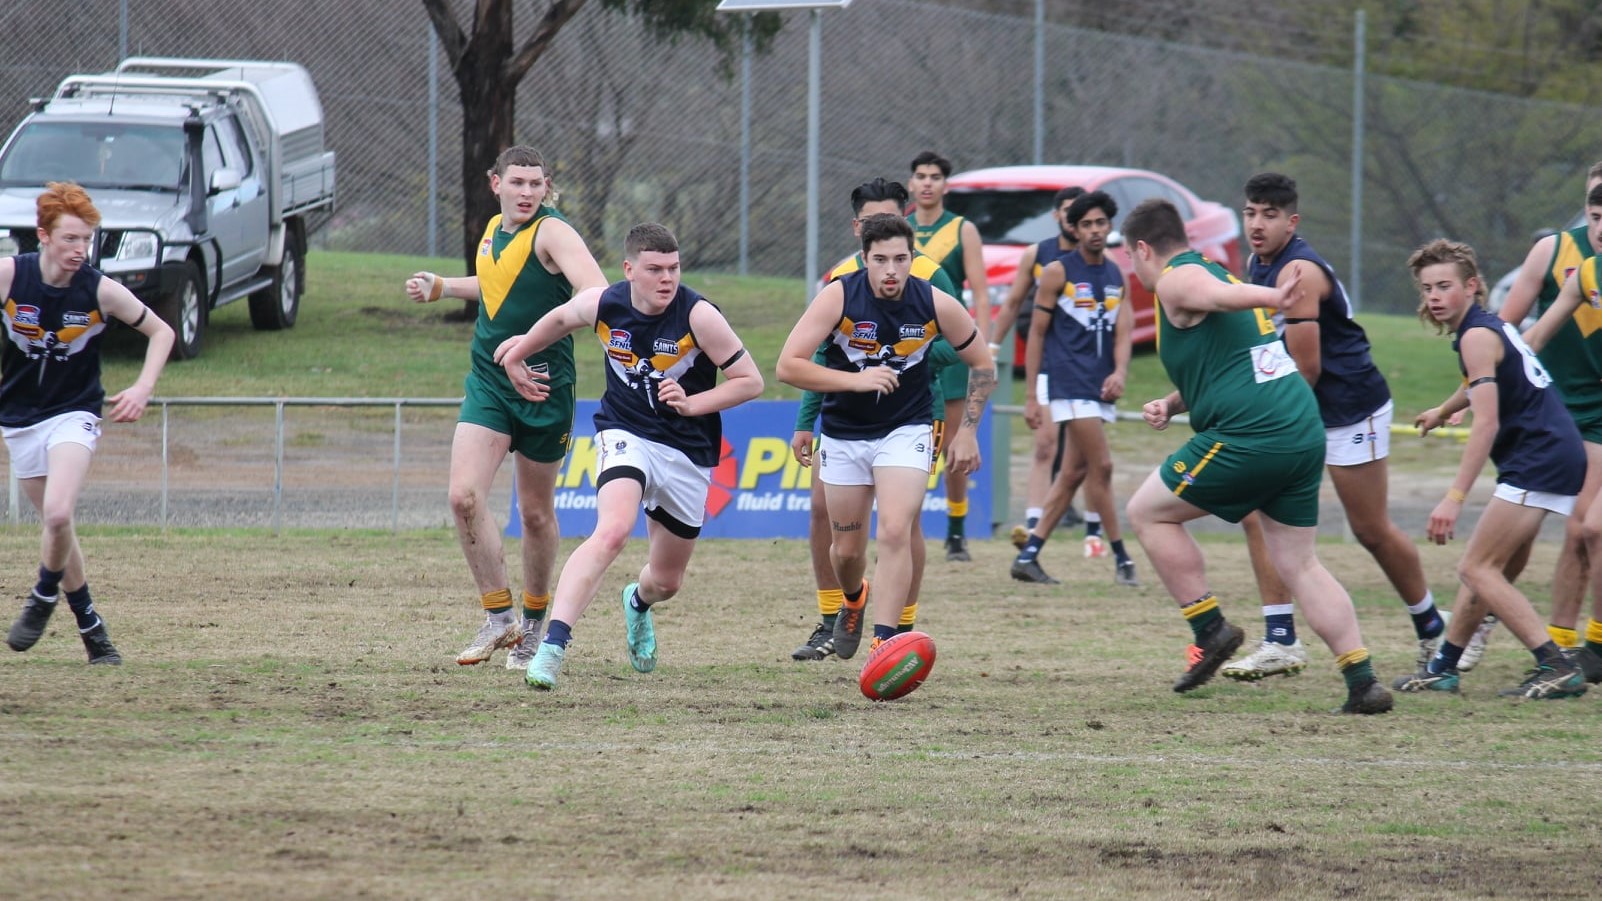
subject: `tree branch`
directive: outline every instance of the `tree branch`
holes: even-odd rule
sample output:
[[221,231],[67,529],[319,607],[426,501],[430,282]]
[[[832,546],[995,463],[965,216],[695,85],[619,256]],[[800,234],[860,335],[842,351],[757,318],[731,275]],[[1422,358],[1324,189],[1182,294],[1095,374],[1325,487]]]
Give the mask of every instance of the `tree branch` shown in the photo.
[[508,66],[506,77],[516,82],[523,78],[535,62],[547,49],[563,26],[582,8],[587,0],[552,0],[543,18],[529,39],[519,50]]
[[458,22],[446,7],[447,0],[422,0],[423,4],[447,57],[448,62],[454,71],[467,48],[467,39]]

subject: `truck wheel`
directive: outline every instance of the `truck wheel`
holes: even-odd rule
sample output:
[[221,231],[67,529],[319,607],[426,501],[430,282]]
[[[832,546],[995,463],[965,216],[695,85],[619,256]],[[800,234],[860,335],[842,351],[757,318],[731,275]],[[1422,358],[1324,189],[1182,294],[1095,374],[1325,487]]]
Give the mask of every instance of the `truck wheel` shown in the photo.
[[249,312],[253,327],[258,330],[274,331],[293,327],[296,321],[303,285],[304,250],[297,229],[291,226],[286,236],[283,259],[273,274],[271,286],[249,295]]
[[193,359],[200,354],[206,323],[206,314],[201,277],[194,263],[186,262],[176,268],[176,276],[172,289],[159,301],[157,313],[175,331],[175,340],[170,356],[173,360]]

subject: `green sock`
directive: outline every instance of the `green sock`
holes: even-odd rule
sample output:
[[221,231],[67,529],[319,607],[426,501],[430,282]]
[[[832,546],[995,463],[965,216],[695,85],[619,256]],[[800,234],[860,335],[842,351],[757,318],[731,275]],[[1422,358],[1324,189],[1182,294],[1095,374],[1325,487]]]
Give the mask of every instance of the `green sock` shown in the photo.
[[[1349,690],[1359,689],[1376,680],[1372,665],[1371,659],[1366,650],[1361,650],[1361,659],[1342,664],[1340,672]],[[1354,656],[1360,652],[1351,652]]]
[[1181,612],[1192,629],[1194,636],[1198,643],[1223,621],[1223,615],[1217,600],[1213,594],[1209,594],[1181,608]]

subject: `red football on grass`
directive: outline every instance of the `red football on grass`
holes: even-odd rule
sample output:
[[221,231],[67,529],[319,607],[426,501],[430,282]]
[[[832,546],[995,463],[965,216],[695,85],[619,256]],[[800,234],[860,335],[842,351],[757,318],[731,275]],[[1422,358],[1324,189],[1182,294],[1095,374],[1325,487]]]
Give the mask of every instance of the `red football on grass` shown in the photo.
[[859,678],[859,686],[864,696],[873,701],[890,700],[904,696],[918,687],[930,674],[936,658],[936,647],[931,637],[926,633],[914,631],[897,635],[880,645],[870,653]]

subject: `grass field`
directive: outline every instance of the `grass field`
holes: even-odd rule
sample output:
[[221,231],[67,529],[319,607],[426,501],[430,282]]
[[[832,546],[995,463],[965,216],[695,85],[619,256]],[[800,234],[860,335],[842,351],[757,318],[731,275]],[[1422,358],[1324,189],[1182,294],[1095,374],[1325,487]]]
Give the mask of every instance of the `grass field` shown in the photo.
[[[472,324],[443,322],[443,313],[460,308],[460,302],[417,305],[405,298],[401,285],[407,274],[425,268],[451,273],[461,272],[461,261],[366,254],[316,252],[307,257],[308,287],[295,328],[277,333],[253,331],[243,302],[214,311],[201,358],[167,367],[158,390],[166,396],[266,396],[455,397],[461,394]],[[698,273],[690,263],[685,282],[718,302],[768,374],[766,398],[796,397],[798,393],[772,378],[773,363],[808,296],[799,280]],[[1374,344],[1374,357],[1389,378],[1396,399],[1398,420],[1441,400],[1459,381],[1449,343],[1410,317],[1374,315],[1361,317]],[[1141,352],[1134,361],[1124,407],[1131,408],[1170,389],[1155,354]],[[106,366],[106,382],[114,390],[132,380],[138,369],[140,347],[123,334]],[[576,335],[581,396],[599,396],[602,358],[592,339]]]
[[[658,611],[662,665],[646,677],[627,666],[616,592],[644,559],[630,547],[578,628],[559,690],[534,694],[501,665],[454,666],[477,621],[454,538],[441,530],[405,534],[91,531],[84,537],[101,605],[127,665],[88,669],[65,609],[33,651],[0,658],[0,896],[39,898],[622,898],[1061,898],[1254,898],[1593,897],[1602,827],[1593,811],[1602,783],[1595,697],[1542,704],[1497,699],[1528,659],[1503,632],[1459,697],[1400,697],[1394,714],[1367,719],[1330,715],[1344,695],[1328,652],[1315,643],[1307,674],[1262,685],[1218,682],[1181,697],[1168,690],[1189,633],[1158,589],[1115,589],[1103,567],[1060,557],[1047,562],[1067,583],[1051,589],[996,580],[1011,549],[983,541],[973,566],[933,563],[922,624],[940,643],[934,675],[916,694],[886,705],[865,702],[854,683],[859,660],[800,664],[787,658],[815,618],[800,542],[706,542],[681,596]],[[1372,563],[1352,544],[1320,550],[1352,589],[1382,676],[1411,666],[1412,632]],[[1244,557],[1236,543],[1208,543],[1213,579],[1230,613],[1256,630]],[[0,531],[8,560],[31,558],[34,533]],[[1425,548],[1428,571],[1449,571],[1451,549]],[[1541,547],[1531,573],[1551,572],[1551,547]]]
[[[501,665],[454,666],[479,616],[453,533],[183,531],[86,527],[84,539],[96,595],[128,664],[89,670],[65,609],[28,654],[0,653],[0,897],[77,898],[613,897],[1269,898],[1590,897],[1601,874],[1602,826],[1591,811],[1602,784],[1595,697],[1541,705],[1500,700],[1528,660],[1504,631],[1460,697],[1401,697],[1393,715],[1358,719],[1330,715],[1344,695],[1329,654],[1307,633],[1314,665],[1301,677],[1253,686],[1219,682],[1182,697],[1169,691],[1189,635],[1136,548],[1146,589],[1115,589],[1108,568],[1069,557],[1074,541],[1048,546],[1043,563],[1066,584],[1049,589],[998,579],[1012,553],[1006,542],[976,542],[974,565],[931,563],[921,624],[940,643],[931,681],[904,701],[871,705],[856,690],[857,660],[802,664],[788,658],[816,618],[805,546],[798,541],[704,542],[682,594],[659,612],[662,665],[648,677],[631,672],[623,652],[617,592],[644,560],[636,545],[616,564],[576,636],[559,691],[534,694]],[[447,261],[315,252],[299,326],[282,334],[253,332],[242,304],[215,313],[204,358],[168,367],[160,395],[458,396],[471,326],[441,321],[446,307],[409,304],[399,282],[415,268],[459,269]],[[1398,421],[1445,395],[1458,381],[1448,344],[1407,317],[1363,317],[1397,398]],[[1382,677],[1412,668],[1412,629],[1376,567],[1357,544],[1327,543],[1319,551],[1352,592]],[[767,371],[805,296],[796,281],[695,274],[688,281],[720,302]],[[1232,617],[1258,632],[1250,572],[1236,537],[1206,538],[1212,583]],[[1416,440],[1398,449],[1395,480],[1436,475],[1454,457]],[[35,529],[0,529],[18,597],[38,549]],[[1145,461],[1180,439],[1120,424],[1114,451]],[[1138,355],[1130,383],[1131,401],[1168,390],[1155,357]],[[1444,602],[1459,547],[1423,547],[1425,567]],[[138,352],[123,336],[106,369],[112,391],[133,377]],[[1554,547],[1540,545],[1526,586],[1544,611]],[[582,394],[596,393],[600,354],[580,344]],[[794,396],[770,378],[768,397]]]

